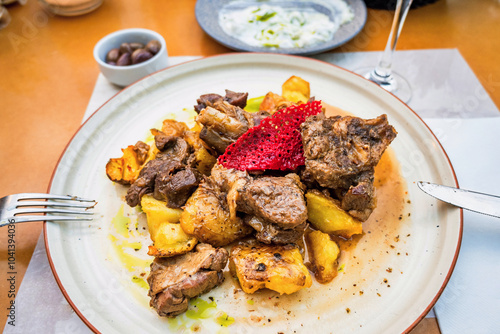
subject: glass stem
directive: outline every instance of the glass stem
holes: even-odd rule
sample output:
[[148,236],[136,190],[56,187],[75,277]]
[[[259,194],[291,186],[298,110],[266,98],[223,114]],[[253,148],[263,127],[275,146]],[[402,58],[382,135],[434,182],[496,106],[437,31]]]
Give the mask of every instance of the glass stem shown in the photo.
[[396,48],[397,42],[403,26],[405,20],[413,0],[397,0],[395,11],[394,18],[391,30],[384,52],[378,64],[373,73],[377,77],[376,80],[379,81],[384,81],[384,78],[390,79],[392,72],[391,68],[392,66],[393,55]]

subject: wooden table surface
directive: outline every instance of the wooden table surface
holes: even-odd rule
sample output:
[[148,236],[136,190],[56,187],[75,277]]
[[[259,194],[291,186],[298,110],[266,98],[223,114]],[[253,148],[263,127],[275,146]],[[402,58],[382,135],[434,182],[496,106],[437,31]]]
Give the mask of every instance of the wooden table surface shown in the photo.
[[[134,1],[106,0],[98,10],[86,15],[70,18],[55,16],[44,12],[36,0],[31,0],[24,6],[11,4],[8,8],[12,18],[10,25],[0,31],[0,197],[10,194],[25,192],[46,192],[52,173],[65,146],[79,126],[99,72],[92,55],[94,44],[105,35],[119,29],[141,27],[155,30],[164,36],[170,56],[197,55],[204,56],[232,52],[211,39],[197,24],[194,13],[195,0],[170,1]],[[398,46],[398,50],[440,48],[457,48],[468,63],[497,106],[500,106],[500,68],[498,64],[500,49],[498,34],[500,18],[500,2],[496,0],[440,0],[433,4],[409,12]],[[383,51],[392,20],[392,12],[380,10],[369,10],[366,26],[358,36],[335,51]],[[18,224],[15,230],[16,292],[19,287],[42,228],[42,223]],[[7,228],[0,228],[0,316],[0,329],[3,329],[6,312],[10,299],[6,297],[10,288],[7,278]],[[436,320],[426,318],[411,333],[439,333]]]

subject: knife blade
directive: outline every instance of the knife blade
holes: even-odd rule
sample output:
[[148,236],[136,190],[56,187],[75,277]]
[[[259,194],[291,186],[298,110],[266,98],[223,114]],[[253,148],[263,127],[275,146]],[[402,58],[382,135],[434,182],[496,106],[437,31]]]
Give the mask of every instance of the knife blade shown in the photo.
[[495,217],[500,218],[500,196],[491,195],[442,185],[440,185],[427,182],[419,181],[417,184],[420,189],[426,193],[442,201],[446,202],[455,206],[479,213],[489,215]]

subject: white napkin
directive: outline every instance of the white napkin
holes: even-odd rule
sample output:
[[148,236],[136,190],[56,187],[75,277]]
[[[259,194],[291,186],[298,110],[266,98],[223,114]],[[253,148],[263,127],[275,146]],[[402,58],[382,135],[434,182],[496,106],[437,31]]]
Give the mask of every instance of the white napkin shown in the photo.
[[[461,250],[454,272],[445,290],[434,309],[443,334],[500,333],[500,218],[494,218],[464,210],[464,226]],[[500,195],[500,154],[499,143],[500,117],[494,118],[464,119],[426,119],[427,124],[433,129],[443,131],[440,139],[454,167],[461,188],[498,195]]]

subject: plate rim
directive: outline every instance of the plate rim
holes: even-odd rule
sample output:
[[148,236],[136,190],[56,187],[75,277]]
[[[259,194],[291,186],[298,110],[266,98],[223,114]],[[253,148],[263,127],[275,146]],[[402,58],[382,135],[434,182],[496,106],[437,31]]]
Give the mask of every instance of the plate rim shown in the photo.
[[[335,43],[332,43],[334,38],[330,41],[325,42],[309,48],[299,49],[288,48],[283,50],[298,50],[296,51],[290,51],[280,52],[279,49],[274,50],[270,49],[266,53],[266,49],[262,47],[247,46],[243,41],[241,45],[233,45],[223,40],[203,23],[199,9],[199,3],[206,2],[210,4],[210,0],[197,0],[195,7],[195,14],[196,20],[201,29],[212,39],[216,42],[232,50],[235,50],[239,52],[245,52],[243,51],[262,53],[283,54],[304,56],[309,55],[314,55],[337,48],[353,39],[355,37],[362,31],[367,21],[368,11],[366,4],[363,0],[346,0],[349,1],[356,2],[356,6],[360,6],[361,12],[361,25],[355,30],[353,34],[346,38]],[[223,36],[227,36],[228,38],[235,39],[228,35],[223,32]],[[231,1],[229,0],[220,0],[223,1]]]
[[[262,57],[290,57],[300,59],[306,59],[339,69],[352,75],[353,74],[361,78],[378,89],[393,96],[418,118],[435,140],[444,156],[452,174],[455,185],[458,189],[459,185],[456,173],[446,151],[437,137],[427,124],[416,112],[400,99],[396,96],[360,75],[334,64],[319,59],[304,57],[299,55],[268,53],[248,53],[243,52],[239,53],[221,54],[216,55],[206,56],[180,63],[152,73],[143,78],[136,81],[118,92],[111,97],[92,113],[78,128],[69,140],[61,153],[52,173],[47,190],[50,194],[55,175],[62,160],[71,144],[76,136],[90,119],[96,115],[103,107],[109,103],[119,95],[124,93],[133,86],[150,77],[158,73],[180,66],[189,66],[188,64],[215,58],[228,58],[241,56],[256,55]],[[441,286],[434,297],[429,304],[419,316],[404,331],[405,334],[414,329],[419,322],[421,322],[434,306],[446,287],[456,266],[462,242],[463,234],[463,209],[459,207],[459,215],[460,219],[459,224],[457,245],[455,251],[451,264]],[[82,313],[72,300],[57,273],[51,254],[48,239],[48,226],[47,221],[43,221],[43,228],[44,244],[49,264],[53,275],[60,290],[68,303],[81,320],[95,333],[101,333]],[[436,320],[439,326],[438,318],[436,316]]]

